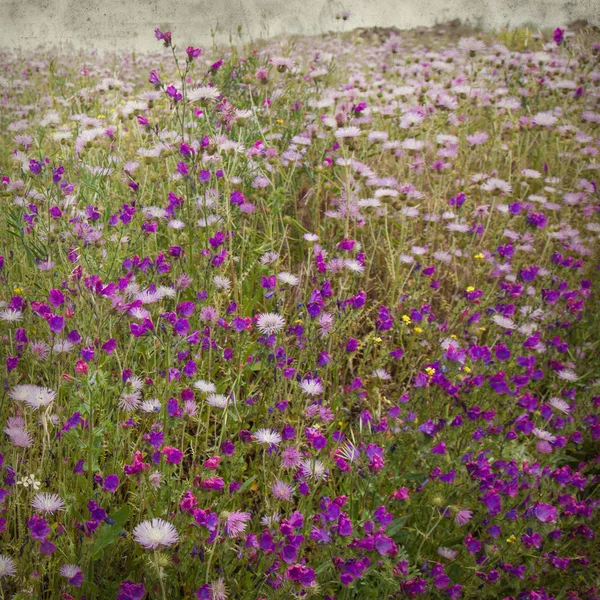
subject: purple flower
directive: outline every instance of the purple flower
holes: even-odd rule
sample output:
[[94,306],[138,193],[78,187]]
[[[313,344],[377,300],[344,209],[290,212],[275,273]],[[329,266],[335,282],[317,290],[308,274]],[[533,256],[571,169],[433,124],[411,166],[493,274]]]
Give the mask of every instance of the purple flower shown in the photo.
[[181,336],[185,336],[190,330],[190,328],[188,320],[184,318],[179,318],[173,326],[174,332]]
[[502,509],[500,496],[496,493],[490,491],[483,496],[481,500],[486,506],[491,517],[500,513]]
[[442,441],[442,442],[432,448],[431,452],[435,454],[443,455],[446,454],[446,443]]
[[129,580],[125,580],[120,584],[119,591],[117,595],[116,600],[141,600],[145,597],[146,593],[145,588],[143,584],[136,584]]
[[354,338],[350,338],[347,342],[345,348],[346,352],[352,353],[356,351],[358,347],[358,340]]
[[105,477],[103,485],[103,490],[113,493],[115,492],[119,484],[119,480],[118,476],[114,474],[110,474]]
[[102,349],[108,354],[111,355],[114,351],[117,345],[116,340],[115,338],[111,338],[106,342],[102,345]]
[[157,86],[161,86],[161,81],[156,71],[155,70],[151,70],[148,80],[151,85]]
[[40,541],[45,541],[51,531],[45,519],[36,514],[34,514],[27,522],[27,526],[30,531],[31,537]]
[[197,58],[202,54],[202,50],[199,48],[195,48],[192,46],[188,46],[186,49],[186,53],[189,61],[190,61]]
[[555,522],[557,513],[556,508],[551,505],[542,503],[538,503],[534,509],[534,513],[537,519],[541,521],[542,523]]
[[306,587],[310,586],[315,579],[315,574],[314,570],[310,568],[300,564],[295,564],[287,569],[286,573],[286,577],[295,583],[299,583]]
[[59,333],[63,330],[65,325],[64,321],[64,317],[57,315],[53,315],[48,318],[48,322],[50,329],[53,333]]
[[172,42],[172,36],[171,32],[162,32],[160,29],[156,28],[154,32],[155,36],[158,41],[163,41],[165,46],[166,47],[170,47]]

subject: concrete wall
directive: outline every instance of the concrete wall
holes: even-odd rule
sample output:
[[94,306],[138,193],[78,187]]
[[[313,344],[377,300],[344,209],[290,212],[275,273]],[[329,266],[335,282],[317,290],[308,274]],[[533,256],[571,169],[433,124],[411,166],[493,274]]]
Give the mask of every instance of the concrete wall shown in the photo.
[[[427,26],[457,17],[480,22],[485,27],[515,26],[529,21],[545,28],[559,26],[580,18],[586,18],[597,25],[600,19],[600,0],[342,0],[183,0],[0,0],[0,45],[35,46],[40,43],[72,42],[76,46],[94,46],[101,49],[133,49],[139,51],[156,48],[153,32],[154,27],[167,23],[179,44],[192,43],[205,46],[211,42],[211,31],[218,23],[221,31],[218,40],[226,42],[231,32],[235,37],[239,24],[246,39],[292,33],[307,34],[365,26],[396,26],[402,29],[422,25]],[[334,17],[343,10],[349,10],[352,14],[346,23]]]

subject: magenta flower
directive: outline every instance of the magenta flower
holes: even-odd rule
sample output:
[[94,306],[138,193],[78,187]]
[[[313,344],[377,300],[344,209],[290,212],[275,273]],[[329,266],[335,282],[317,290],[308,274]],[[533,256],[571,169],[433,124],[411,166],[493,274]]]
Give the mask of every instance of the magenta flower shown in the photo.
[[160,78],[155,70],[151,70],[150,75],[148,79],[149,83],[153,85],[158,87],[162,85]]
[[289,567],[286,572],[286,577],[295,583],[299,583],[306,587],[310,586],[315,579],[315,574],[314,570],[310,568],[300,564],[296,564]]
[[446,454],[446,444],[443,440],[442,442],[432,448],[431,452],[434,454],[442,455]]
[[553,39],[556,44],[559,45],[564,41],[564,31],[560,28],[558,27],[554,30],[553,35]]
[[111,355],[114,351],[116,349],[117,343],[115,338],[111,338],[106,342],[102,345],[102,349],[108,354]]
[[180,450],[171,446],[166,446],[160,451],[166,458],[166,462],[172,464],[178,464],[182,461],[183,454]]
[[195,48],[192,46],[188,46],[186,49],[186,53],[189,61],[190,61],[197,58],[202,54],[202,50],[199,48]]
[[172,42],[172,36],[171,32],[162,32],[160,29],[156,28],[154,32],[155,36],[158,41],[163,41],[165,46],[166,47],[170,47]]

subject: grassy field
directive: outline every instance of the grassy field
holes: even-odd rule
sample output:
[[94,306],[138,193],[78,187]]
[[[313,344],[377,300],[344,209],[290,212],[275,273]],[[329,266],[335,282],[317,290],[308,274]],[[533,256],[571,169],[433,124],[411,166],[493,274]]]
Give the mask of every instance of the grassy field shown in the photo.
[[177,33],[156,31],[157,51],[146,55],[41,50],[0,52],[0,324],[3,389],[0,412],[0,598],[25,599],[385,599],[390,598],[591,599],[600,597],[599,517],[600,361],[599,304],[600,34],[591,26],[537,33],[532,29],[483,33],[454,23],[404,32],[385,29],[276,40],[226,50],[177,47]]

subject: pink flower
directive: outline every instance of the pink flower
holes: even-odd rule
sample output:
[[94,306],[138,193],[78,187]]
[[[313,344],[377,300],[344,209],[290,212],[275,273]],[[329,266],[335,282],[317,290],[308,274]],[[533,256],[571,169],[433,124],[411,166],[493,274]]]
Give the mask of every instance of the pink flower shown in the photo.
[[249,513],[236,511],[229,514],[225,523],[224,528],[226,534],[230,537],[236,537],[245,531],[247,524],[247,522],[251,517]]
[[456,514],[455,519],[455,523],[460,526],[462,526],[468,523],[472,518],[473,514],[471,510],[461,510]]

